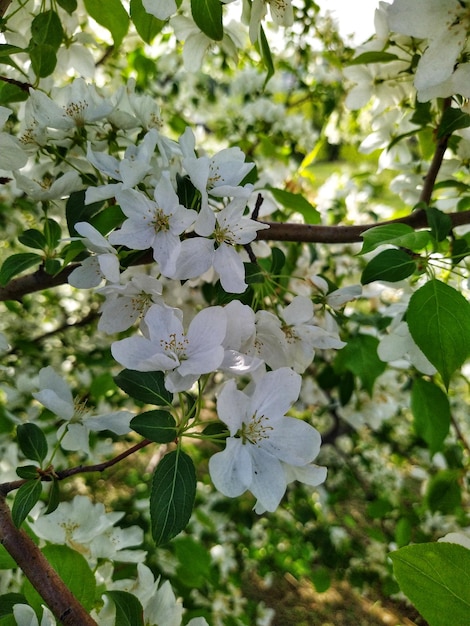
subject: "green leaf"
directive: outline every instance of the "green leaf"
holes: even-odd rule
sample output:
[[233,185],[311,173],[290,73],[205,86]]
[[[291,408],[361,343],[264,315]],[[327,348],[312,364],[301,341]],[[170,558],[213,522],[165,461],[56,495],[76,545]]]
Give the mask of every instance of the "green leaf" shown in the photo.
[[316,224],[320,223],[321,219],[320,213],[317,210],[302,194],[289,192],[289,191],[268,187],[275,200],[291,211],[300,213],[308,224]]
[[77,0],[57,0],[57,4],[70,14],[71,14],[76,10],[77,6]]
[[39,78],[43,78],[49,76],[54,72],[57,62],[56,51],[53,46],[45,43],[43,44],[31,44],[29,50],[31,65],[35,75]]
[[375,379],[385,371],[386,364],[379,359],[377,353],[378,340],[374,336],[363,334],[359,334],[348,341],[348,344],[338,352],[334,365],[335,370],[340,374],[346,370],[351,372],[360,379],[364,388],[371,396]]
[[445,515],[455,515],[457,510],[461,507],[462,495],[460,484],[461,474],[461,470],[446,470],[440,471],[429,480],[425,496],[426,505],[433,514],[438,511]]
[[45,512],[46,516],[56,510],[60,502],[60,484],[59,480],[54,478],[51,483],[50,490],[48,496],[47,507]]
[[18,102],[27,100],[29,96],[27,92],[19,86],[11,83],[2,82],[0,85],[0,105],[7,105],[12,102]]
[[27,480],[31,479],[35,479],[39,477],[38,471],[38,467],[35,465],[27,465],[23,466],[19,466],[16,468],[16,472],[19,477]]
[[430,626],[468,626],[470,611],[470,550],[456,544],[442,542],[419,544],[405,547],[389,555],[393,563],[394,574],[402,590],[415,606]]
[[57,245],[62,236],[62,230],[58,222],[51,218],[47,218],[44,223],[44,235],[48,246],[53,250]]
[[41,464],[47,454],[48,449],[46,437],[40,428],[35,424],[29,422],[17,425],[17,438],[19,446],[26,458],[34,460]]
[[43,233],[36,229],[28,229],[18,237],[19,242],[26,246],[31,248],[43,250],[47,247],[47,243]]
[[12,508],[12,518],[15,525],[19,528],[31,510],[38,501],[42,492],[42,485],[40,480],[33,480],[27,482],[20,487],[16,493]]
[[47,44],[57,51],[61,44],[64,37],[64,33],[60,19],[56,12],[52,10],[48,10],[38,14],[33,20],[31,24],[31,33],[32,41],[38,45]]
[[448,107],[444,112],[439,126],[437,132],[437,137],[438,139],[446,135],[450,135],[455,131],[459,129],[465,128],[470,126],[470,115],[464,112],[459,108],[454,108]]
[[364,269],[361,276],[361,283],[364,285],[377,280],[392,282],[397,282],[404,279],[413,274],[416,269],[416,262],[405,251],[397,249],[389,249],[380,253],[369,262]]
[[447,396],[438,386],[431,382],[421,379],[416,379],[413,384],[411,395],[411,408],[414,419],[414,427],[418,435],[426,441],[432,454],[438,451],[442,450],[444,440],[449,431],[451,417],[449,401]]
[[179,448],[164,456],[156,468],[153,476],[150,499],[150,511],[152,530],[152,535],[157,546],[164,544],[181,532],[186,526],[191,516],[194,503],[196,488],[196,475],[194,465],[190,457]]
[[117,590],[105,591],[105,593],[115,603],[116,611],[115,626],[144,626],[143,615],[143,608],[137,597],[127,592]]
[[265,86],[274,74],[274,65],[268,41],[265,34],[264,30],[260,24],[259,31],[259,38],[258,38],[260,53],[264,64],[267,70],[267,73],[264,85]]
[[381,245],[393,243],[398,238],[415,232],[411,226],[401,223],[394,223],[381,226],[372,227],[361,234],[364,241],[360,254],[365,254],[375,249]]
[[176,574],[179,581],[189,588],[200,588],[206,585],[210,574],[211,566],[211,559],[210,554],[205,546],[191,537],[183,537],[178,539],[172,544],[179,563]]
[[270,274],[273,276],[279,276],[286,262],[286,257],[283,251],[280,248],[274,247],[271,250],[271,261]]
[[83,221],[89,222],[91,217],[98,213],[103,206],[103,202],[98,202],[86,205],[85,202],[85,189],[71,193],[66,203],[66,217],[68,229],[71,236],[80,236],[74,228],[75,223]]
[[431,229],[432,236],[438,241],[444,240],[449,234],[452,229],[452,221],[449,215],[446,214],[434,207],[429,207],[425,209],[428,224]]
[[123,369],[114,379],[115,383],[130,396],[147,404],[153,404],[158,406],[171,405],[173,396],[164,386],[164,374],[161,372],[140,372],[127,369]]
[[414,293],[409,302],[406,318],[412,338],[428,359],[436,368],[440,374],[447,389],[452,375],[464,362],[470,354],[470,305],[463,295],[451,287],[440,281],[434,279],[429,281]]
[[132,429],[146,438],[158,443],[168,443],[174,441],[177,435],[175,418],[167,411],[163,410],[153,410],[138,415],[131,420],[130,425]]
[[[47,560],[76,598],[88,612],[95,606],[96,581],[93,573],[85,558],[78,552],[65,545],[53,545],[49,544],[40,549]],[[24,582],[24,591],[29,604],[37,611],[41,611],[41,605],[45,602],[28,581]]]
[[383,51],[370,51],[361,54],[349,61],[348,65],[352,65],[374,63],[381,63],[393,61],[398,59],[397,55]]
[[[0,596],[0,617],[3,617],[7,615],[12,614],[13,610],[13,606],[16,604],[26,604],[26,599],[22,594],[16,593],[8,593]],[[14,562],[15,566],[17,564]],[[16,624],[16,620],[14,623]]]
[[0,270],[0,285],[4,286],[15,276],[32,266],[40,264],[43,260],[42,256],[34,253],[18,253],[20,254],[15,254],[7,258],[4,262]]
[[158,19],[146,12],[143,6],[142,0],[131,0],[130,5],[130,16],[138,33],[144,42],[151,44],[156,35],[161,31],[166,22]]
[[191,0],[191,10],[194,21],[201,31],[211,39],[217,41],[222,41],[224,34],[222,16],[222,3],[218,0]]
[[0,57],[6,57],[16,53],[23,52],[25,50],[17,46],[10,44],[0,44]]
[[129,24],[129,17],[120,0],[84,0],[85,7],[89,15],[99,24],[110,31],[114,42],[115,48],[119,47],[128,30]]
[[[0,570],[17,568],[18,566],[15,560],[10,555],[2,544],[0,542]],[[2,605],[0,601],[0,608],[2,608]]]

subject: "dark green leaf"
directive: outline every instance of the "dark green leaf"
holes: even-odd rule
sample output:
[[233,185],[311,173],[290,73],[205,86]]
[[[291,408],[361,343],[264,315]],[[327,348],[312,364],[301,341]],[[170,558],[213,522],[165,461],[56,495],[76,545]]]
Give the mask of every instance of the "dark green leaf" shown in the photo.
[[271,251],[271,257],[272,255],[270,273],[274,276],[279,276],[286,262],[286,258],[284,252],[279,248],[273,247]]
[[103,202],[98,202],[86,205],[85,202],[85,189],[71,193],[66,203],[66,217],[68,229],[71,236],[78,236],[77,232],[74,228],[75,224],[82,221],[89,222],[91,217],[95,215],[103,207]]
[[29,50],[32,68],[35,74],[39,78],[43,78],[49,76],[54,72],[57,62],[56,52],[54,48],[48,44],[35,44],[30,46]]
[[210,554],[205,546],[191,537],[184,537],[178,539],[172,544],[179,563],[176,574],[179,582],[180,581],[189,588],[200,588],[207,584],[207,581],[210,574],[211,566],[211,559]]
[[462,546],[450,543],[441,542],[412,545],[404,547],[389,555],[393,563],[394,574],[402,590],[416,607],[430,626],[468,626],[470,611],[470,551]]
[[434,279],[429,281],[414,293],[409,302],[406,318],[412,338],[428,359],[436,368],[440,374],[447,389],[452,374],[464,363],[470,353],[470,305],[463,295],[451,287],[440,281]]
[[340,373],[346,370],[351,372],[360,379],[364,388],[371,396],[375,379],[385,370],[386,364],[379,359],[377,353],[378,340],[374,336],[363,334],[359,334],[348,341],[347,345],[339,351],[334,364],[335,370]]
[[47,247],[47,243],[43,233],[38,230],[34,229],[28,229],[18,237],[19,242],[26,246],[31,248],[43,250]]
[[[11,614],[13,611],[13,606],[16,604],[26,604],[26,599],[22,594],[16,593],[8,593],[0,596],[0,617],[2,617]],[[16,565],[14,561],[12,562]]]
[[455,266],[470,254],[470,247],[468,244],[466,239],[462,238],[460,239],[456,238],[451,241],[451,252],[452,264]]
[[349,61],[348,65],[366,64],[373,63],[383,63],[393,61],[398,59],[397,55],[383,51],[369,51],[361,54]]
[[194,21],[201,31],[211,39],[217,41],[221,41],[224,34],[222,16],[222,3],[218,0],[191,0],[191,11]]
[[449,215],[446,214],[434,207],[429,207],[425,209],[427,217],[427,221],[431,231],[432,236],[438,241],[444,240],[449,234],[452,228],[452,221]]
[[164,374],[161,372],[140,372],[127,369],[123,369],[114,379],[115,383],[130,396],[147,404],[153,404],[158,406],[171,405],[173,396],[164,386]]
[[438,511],[445,515],[451,515],[455,514],[457,509],[461,506],[462,496],[460,484],[461,474],[460,470],[441,470],[431,478],[427,486],[425,497],[426,505],[433,514]]
[[38,467],[34,465],[27,465],[25,466],[19,466],[16,468],[16,472],[19,477],[25,479],[35,479],[39,477],[38,472]]
[[[43,547],[41,551],[47,560],[76,598],[88,612],[95,606],[96,581],[93,573],[85,558],[78,552],[65,545],[52,545],[50,544]],[[37,611],[41,611],[41,605],[45,602],[29,582],[25,580],[24,591],[29,604]]]
[[40,428],[35,424],[29,422],[17,425],[17,438],[19,446],[26,458],[34,460],[40,463],[45,459],[48,449],[46,437]]
[[15,500],[14,500],[11,513],[14,524],[19,528],[31,510],[38,501],[42,492],[42,483],[38,480],[31,480],[21,486],[16,493]]
[[43,258],[39,255],[34,253],[18,253],[20,254],[15,254],[7,258],[4,262],[0,270],[0,285],[4,286],[15,276],[27,269],[33,266],[38,265],[42,262]]
[[60,502],[60,486],[59,480],[54,478],[52,481],[48,497],[47,507],[45,513],[46,515],[51,513],[56,510]]
[[421,379],[416,379],[413,384],[411,396],[411,408],[414,419],[414,426],[418,435],[426,441],[432,454],[442,450],[444,440],[449,431],[451,417],[449,401],[447,396],[438,386],[431,382]]
[[393,243],[396,239],[405,235],[413,234],[415,232],[413,228],[405,224],[399,223],[386,224],[388,225],[372,227],[361,234],[364,241],[361,249],[360,254],[365,254],[375,249],[381,245]]
[[405,251],[397,249],[389,249],[380,253],[369,262],[364,269],[361,276],[361,283],[365,285],[376,280],[392,282],[397,282],[404,279],[413,274],[416,269],[416,262]]
[[90,16],[99,24],[110,31],[116,48],[119,47],[128,30],[129,24],[129,17],[120,0],[84,0],[85,7]]
[[321,222],[321,217],[318,211],[302,194],[287,191],[270,187],[268,189],[275,199],[278,202],[291,211],[300,213],[305,219],[306,223],[313,224],[317,224]]
[[130,425],[132,429],[146,438],[158,443],[168,443],[174,441],[177,435],[175,418],[167,411],[161,410],[155,410],[139,414],[131,420]]
[[267,73],[264,84],[265,86],[274,74],[274,65],[268,41],[265,34],[264,30],[260,24],[259,29],[259,37],[258,39],[260,52],[262,59],[267,71]]
[[431,110],[431,102],[430,101],[426,102],[415,102],[415,109],[411,118],[410,122],[419,126],[425,126],[431,124],[433,118]]
[[181,532],[186,526],[191,516],[194,503],[196,488],[196,475],[194,465],[190,457],[178,448],[164,456],[156,468],[153,476],[150,500],[150,512],[152,528],[152,535],[157,546],[164,544]]
[[56,247],[59,241],[62,236],[62,231],[60,226],[57,221],[50,218],[47,218],[44,223],[44,235],[48,245],[52,250]]
[[0,57],[5,57],[15,53],[23,52],[25,51],[21,48],[17,46],[10,44],[0,44]]
[[144,626],[143,615],[143,608],[137,597],[127,592],[116,590],[106,591],[106,595],[109,596],[114,603],[116,608],[116,613],[115,626]]
[[166,22],[158,19],[146,12],[144,8],[141,0],[130,0],[130,16],[139,35],[146,43],[151,44],[156,35],[161,31]]
[[[11,83],[2,82],[0,85],[0,105],[7,105],[12,102],[18,102],[22,101],[27,100],[29,96],[27,90],[23,89],[19,86]],[[5,63],[5,59],[1,62]]]
[[31,31],[32,41],[38,45],[47,44],[56,51],[58,50],[64,37],[64,33],[60,19],[55,11],[49,10],[38,14],[33,20],[31,24]]
[[77,0],[57,0],[57,4],[70,14],[71,14],[76,10],[77,6]]
[[452,134],[456,130],[468,127],[470,126],[470,115],[464,112],[459,108],[455,108],[447,107],[444,112],[437,133],[437,138]]

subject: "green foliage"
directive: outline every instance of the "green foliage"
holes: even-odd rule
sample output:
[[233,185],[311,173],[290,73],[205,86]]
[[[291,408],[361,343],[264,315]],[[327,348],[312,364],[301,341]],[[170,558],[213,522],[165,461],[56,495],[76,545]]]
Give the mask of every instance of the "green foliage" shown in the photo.
[[24,271],[41,263],[43,258],[39,255],[34,253],[18,253],[10,256],[5,260],[0,270],[0,285],[3,286],[7,285],[10,281],[13,278]]
[[470,125],[470,115],[458,109],[447,107],[444,112],[437,133],[437,137],[441,138],[447,135],[450,135],[457,130],[469,127]]
[[449,431],[451,417],[449,401],[447,395],[436,385],[432,382],[421,379],[416,379],[413,383],[411,398],[411,407],[414,419],[414,426],[417,434],[425,440],[429,447],[432,454],[442,450],[444,441]]
[[171,405],[173,396],[164,386],[164,374],[161,372],[139,372],[127,369],[123,369],[114,379],[115,383],[124,391],[133,398],[142,402],[159,406]]
[[179,448],[165,455],[156,468],[153,475],[150,500],[150,509],[152,528],[152,535],[156,544],[161,545],[166,543],[181,532],[186,526],[190,518],[194,503],[196,488],[196,475],[193,460]]
[[300,193],[295,193],[280,189],[269,187],[269,191],[273,195],[274,199],[291,212],[299,212],[304,218],[306,223],[315,224],[320,223],[320,215],[316,208]]
[[370,335],[363,334],[359,334],[349,340],[347,345],[339,352],[334,364],[335,369],[339,374],[347,370],[359,378],[364,389],[371,395],[373,390],[374,382],[379,375],[384,372],[386,365],[378,358],[377,353],[378,340]]
[[129,17],[120,0],[84,0],[86,8],[89,14],[98,23],[107,29],[111,33],[116,49],[120,46],[128,30],[129,24]]
[[398,282],[412,275],[416,269],[416,261],[406,251],[399,249],[390,249],[379,253],[367,264],[362,273],[360,282],[364,285],[376,281]]
[[470,305],[462,294],[439,280],[433,279],[418,289],[411,297],[407,312],[407,322],[414,341],[441,375],[447,389],[451,376],[464,362],[470,354]]
[[191,11],[194,21],[204,34],[205,34],[211,39],[217,41],[221,41],[224,35],[222,16],[222,3],[218,0],[191,0]]
[[17,438],[19,447],[25,456],[29,459],[35,460],[39,463],[42,463],[47,454],[48,449],[46,437],[41,429],[35,424],[29,422],[17,425]]
[[11,513],[14,524],[19,528],[31,510],[39,500],[42,492],[42,485],[40,479],[34,479],[26,482],[17,490]]
[[116,613],[115,626],[144,626],[143,617],[143,609],[141,604],[135,596],[127,592],[115,590],[106,591],[106,595],[114,602],[116,609]]
[[149,44],[151,44],[155,37],[162,29],[165,23],[164,21],[160,20],[149,14],[145,10],[142,3],[142,0],[130,0],[130,16],[135,27],[142,40]]
[[140,434],[150,440],[159,443],[169,443],[175,440],[177,436],[176,423],[174,418],[168,411],[160,410],[155,410],[139,414],[131,420],[130,424],[133,429]]
[[435,543],[407,546],[389,555],[393,563],[394,572],[401,589],[409,598],[431,626],[449,626],[449,618],[454,626],[467,626],[470,612],[470,551],[462,546],[449,543]]

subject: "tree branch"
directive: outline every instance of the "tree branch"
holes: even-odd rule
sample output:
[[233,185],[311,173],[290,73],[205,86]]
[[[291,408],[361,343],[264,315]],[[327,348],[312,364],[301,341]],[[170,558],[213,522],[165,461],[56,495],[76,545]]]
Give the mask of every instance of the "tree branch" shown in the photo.
[[56,618],[65,626],[97,626],[96,622],[92,619],[48,562],[40,550],[25,532],[14,525],[9,508],[6,503],[5,496],[0,494],[0,542],[22,570],[28,579],[44,600]]
[[8,8],[11,3],[11,0],[0,0],[0,18],[2,18],[6,12]]

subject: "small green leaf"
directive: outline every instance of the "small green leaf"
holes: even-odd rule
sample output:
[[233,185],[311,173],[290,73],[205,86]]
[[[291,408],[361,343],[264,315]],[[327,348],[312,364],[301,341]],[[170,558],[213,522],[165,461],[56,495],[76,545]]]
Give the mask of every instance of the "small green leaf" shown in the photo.
[[103,206],[103,202],[97,202],[90,204],[85,204],[85,190],[79,190],[71,193],[66,203],[66,217],[68,229],[71,236],[80,236],[74,228],[75,224],[82,221],[89,222],[91,217],[98,213]]
[[470,611],[470,551],[462,546],[450,543],[441,542],[412,545],[404,547],[394,552],[389,555],[393,563],[394,574],[402,590],[415,606],[430,626],[468,626]]
[[38,14],[34,18],[31,24],[31,31],[32,41],[38,45],[47,44],[57,51],[61,44],[64,37],[64,33],[60,19],[55,11],[49,10]]
[[190,457],[179,448],[164,456],[156,468],[153,476],[150,500],[150,512],[152,528],[152,535],[157,546],[164,544],[181,532],[186,526],[190,519],[194,503],[196,488],[196,475],[194,465]]
[[39,78],[43,78],[49,76],[54,72],[57,62],[56,49],[48,44],[31,44],[29,50],[32,68],[35,74]]
[[270,187],[268,189],[275,199],[278,202],[291,211],[300,213],[308,224],[320,224],[321,218],[319,211],[301,194],[287,191]]
[[[47,560],[76,598],[88,612],[95,606],[96,582],[94,575],[84,556],[78,552],[65,545],[53,545],[49,544],[40,549]],[[45,602],[29,582],[25,581],[23,588],[29,604],[39,613],[41,610],[41,605]]]
[[15,254],[7,258],[4,262],[0,270],[0,285],[4,286],[15,276],[27,269],[35,265],[39,265],[43,260],[42,256],[34,253],[18,253],[20,254]]
[[175,418],[167,411],[163,410],[155,410],[139,414],[132,419],[130,423],[131,428],[149,440],[159,443],[168,443],[174,441],[177,435]]
[[348,65],[366,64],[373,63],[383,63],[393,61],[398,59],[397,55],[383,51],[369,51],[361,54],[349,61]]
[[46,516],[56,510],[60,502],[60,485],[59,480],[54,478],[51,483],[50,490],[48,496],[47,507],[45,512]]
[[47,218],[44,222],[44,235],[48,246],[53,250],[57,245],[62,236],[62,230],[58,222],[51,218]]
[[275,70],[270,48],[264,30],[260,24],[259,29],[259,38],[258,38],[260,53],[264,64],[266,68],[267,72],[265,80],[264,85],[265,86],[274,74]]
[[16,472],[19,477],[27,480],[31,479],[35,479],[39,477],[38,472],[38,467],[34,465],[27,465],[23,466],[19,466],[16,468]]
[[414,233],[414,229],[408,225],[401,223],[394,223],[381,226],[372,227],[361,234],[364,241],[360,254],[365,254],[373,250],[382,245],[391,243],[399,237],[405,235]]
[[0,44],[0,57],[6,57],[16,53],[23,52],[25,50],[17,46],[10,44]]
[[[22,594],[16,593],[9,593],[0,596],[0,618],[13,613],[13,606],[16,604],[26,604],[26,599]],[[13,566],[17,566],[13,560]],[[16,624],[16,620],[14,623]]]
[[161,372],[140,372],[127,369],[123,369],[114,379],[115,383],[130,396],[147,404],[153,404],[158,406],[171,405],[173,396],[164,386],[164,374]]
[[19,242],[26,246],[31,248],[43,250],[47,247],[47,243],[43,233],[36,229],[28,229],[18,237]]
[[452,229],[452,221],[449,215],[446,214],[434,207],[429,207],[425,209],[427,217],[427,221],[431,231],[432,236],[438,241],[444,240],[449,234]]
[[40,428],[35,424],[29,422],[17,425],[17,438],[19,446],[26,458],[34,460],[40,463],[45,459],[48,449],[46,437]]
[[31,480],[21,486],[16,493],[15,500],[14,500],[11,513],[14,524],[19,528],[31,510],[38,501],[42,492],[42,485],[40,480]]
[[144,626],[143,615],[143,608],[137,597],[130,593],[117,590],[105,591],[105,594],[115,603],[116,611],[115,626]]
[[286,257],[283,251],[280,248],[274,247],[271,250],[271,261],[270,274],[273,276],[279,276],[286,262]]
[[116,48],[119,47],[128,30],[129,24],[129,17],[120,0],[84,0],[85,7],[89,15],[99,24],[110,31]]
[[450,470],[446,469],[438,472],[429,480],[426,491],[425,497],[426,505],[432,513],[440,512],[445,515],[455,515],[457,510],[461,507],[462,495],[460,484],[461,474],[460,470]]
[[440,281],[434,279],[429,281],[415,292],[411,297],[407,311],[406,318],[412,338],[428,359],[433,364],[440,374],[447,389],[452,375],[465,361],[470,354],[470,305],[463,295],[451,287]]
[[130,16],[138,33],[144,42],[151,44],[156,35],[161,31],[166,22],[158,19],[146,12],[143,6],[142,0],[130,0]]
[[397,249],[389,249],[380,253],[369,262],[364,269],[361,276],[361,283],[364,285],[377,280],[392,282],[397,282],[406,278],[413,274],[416,269],[416,262],[405,251]]
[[191,0],[191,11],[194,21],[201,31],[211,39],[217,41],[221,41],[224,34],[222,16],[222,3],[218,0]]
[[438,139],[446,135],[450,135],[455,131],[470,126],[470,115],[464,112],[459,108],[447,107],[444,112],[437,133],[437,137]]
[[77,0],[57,0],[57,4],[70,14],[72,14],[77,8]]
[[375,379],[385,371],[386,364],[379,359],[377,353],[378,340],[374,336],[363,334],[359,334],[348,341],[347,345],[339,351],[335,360],[334,368],[338,373],[342,373],[346,370],[351,372],[360,379],[364,388],[371,396]]
[[176,574],[179,581],[189,588],[200,588],[206,585],[210,575],[211,565],[211,557],[205,546],[191,537],[183,537],[178,539],[172,544],[179,563]]
[[416,379],[413,384],[411,396],[411,408],[414,419],[414,426],[417,433],[427,443],[432,454],[442,450],[444,440],[449,431],[451,417],[449,401],[447,395],[438,386],[431,382],[421,379]]

